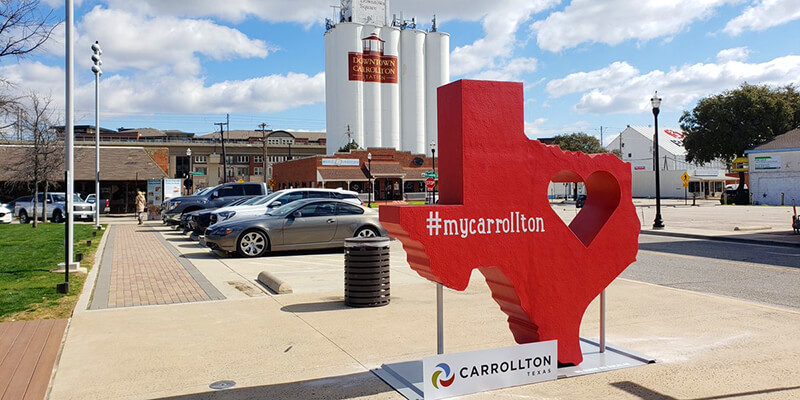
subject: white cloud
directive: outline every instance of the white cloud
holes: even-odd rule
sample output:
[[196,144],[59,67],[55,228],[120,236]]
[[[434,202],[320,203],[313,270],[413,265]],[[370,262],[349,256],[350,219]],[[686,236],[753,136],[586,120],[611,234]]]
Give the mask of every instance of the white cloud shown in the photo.
[[634,4],[627,0],[574,0],[563,11],[551,13],[545,20],[535,22],[532,27],[536,34],[538,44],[541,49],[555,52],[575,47],[583,43],[604,43],[610,45],[615,45],[627,40],[639,40],[646,41],[656,38],[674,35],[687,29],[693,21],[709,17],[720,5],[737,0],[685,0],[663,1],[641,1]]
[[486,70],[479,73],[473,76],[474,79],[505,81],[517,81],[522,79],[522,75],[535,72],[537,68],[537,60],[533,58],[518,57],[510,60],[500,67]]
[[[559,87],[583,88],[581,98],[575,106],[576,110],[600,114],[635,113],[645,112],[650,109],[649,100],[654,90],[658,90],[663,99],[662,108],[678,110],[690,107],[692,103],[702,97],[737,87],[744,82],[774,86],[800,83],[800,56],[789,55],[761,63],[746,63],[738,61],[729,61],[722,63],[701,63],[672,68],[667,71],[656,70],[643,74],[637,74],[612,84],[598,83],[595,77],[604,73],[612,66],[599,70],[587,72],[583,75],[572,74],[560,81],[570,82]],[[585,77],[585,82],[580,81],[580,77]]]
[[108,9],[97,6],[85,15],[77,26],[79,34],[76,44],[76,49],[86,49],[78,54],[87,54],[87,57],[75,58],[83,67],[90,66],[89,49],[94,40],[99,40],[103,49],[104,71],[117,71],[127,69],[136,69],[144,71],[158,71],[197,75],[201,69],[198,54],[217,60],[229,60],[235,58],[266,58],[271,48],[264,42],[249,38],[240,31],[205,20],[182,19],[171,17],[148,17],[125,11]]
[[461,46],[454,49],[451,54],[451,74],[457,76],[474,74],[485,69],[502,69],[506,65],[506,61],[512,57],[517,43],[516,36],[517,31],[521,24],[528,20],[532,14],[549,8],[560,2],[556,0],[539,0],[531,1],[514,0],[516,1],[495,2],[489,9],[490,11],[482,20],[485,36],[468,45]]
[[577,132],[586,132],[592,126],[589,122],[581,120],[576,121],[566,125],[560,126],[555,126],[548,123],[548,118],[538,118],[531,122],[526,121],[524,124],[525,133],[530,138],[535,138],[550,137],[561,134],[565,134]]
[[723,31],[731,35],[738,35],[747,30],[760,31],[795,20],[800,19],[800,3],[796,0],[758,0],[756,4],[748,8],[740,15],[727,23]]
[[722,63],[730,61],[745,61],[749,57],[750,51],[747,47],[737,47],[735,48],[725,49],[718,52],[716,57],[718,62]]
[[[101,79],[101,95],[103,99],[102,113],[115,116],[144,113],[207,113],[246,112],[273,113],[300,106],[317,103],[324,100],[324,72],[311,76],[295,73],[272,75],[246,80],[227,81],[206,85],[202,78],[170,75],[154,76],[140,75],[132,76],[112,75]],[[14,84],[13,89],[20,96],[32,90],[41,93],[52,93],[54,106],[57,110],[64,110],[64,72],[62,68],[47,66],[38,62],[24,62],[0,67],[0,74]],[[75,110],[94,110],[94,81],[75,87]]]
[[551,97],[560,97],[572,93],[581,92],[589,88],[605,87],[618,84],[638,75],[639,71],[628,63],[619,61],[611,64],[605,68],[589,72],[581,72],[570,74],[563,78],[550,81],[546,86],[546,90]]

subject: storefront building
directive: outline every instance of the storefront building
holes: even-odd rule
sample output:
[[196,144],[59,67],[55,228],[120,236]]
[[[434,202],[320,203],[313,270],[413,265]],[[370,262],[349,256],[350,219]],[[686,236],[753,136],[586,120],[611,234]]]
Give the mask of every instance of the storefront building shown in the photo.
[[368,199],[370,191],[370,174],[372,178],[373,200],[424,200],[426,192],[424,174],[432,170],[432,160],[424,155],[387,148],[370,148],[366,150],[358,150],[347,153],[337,153],[331,156],[318,156],[284,162],[273,165],[273,175],[276,190],[291,188],[340,188],[360,193],[363,199]]

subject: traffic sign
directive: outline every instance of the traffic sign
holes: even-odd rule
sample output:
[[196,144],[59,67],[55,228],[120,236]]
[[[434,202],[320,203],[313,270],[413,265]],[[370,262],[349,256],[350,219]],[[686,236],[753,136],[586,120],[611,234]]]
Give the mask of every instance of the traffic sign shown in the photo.
[[425,182],[426,184],[426,188],[429,190],[433,190],[435,186],[436,182],[435,181],[432,177],[428,177]]
[[685,185],[690,179],[690,177],[687,172],[685,172],[681,175],[681,179],[684,183]]
[[276,184],[276,182],[274,178],[270,178],[272,179],[269,179],[269,187],[274,189],[274,188]]
[[429,171],[422,173],[423,177],[430,178],[434,178],[434,179],[438,178],[438,174],[434,173],[430,171]]
[[682,184],[683,188],[688,188],[689,184],[688,186],[688,182],[685,182]]

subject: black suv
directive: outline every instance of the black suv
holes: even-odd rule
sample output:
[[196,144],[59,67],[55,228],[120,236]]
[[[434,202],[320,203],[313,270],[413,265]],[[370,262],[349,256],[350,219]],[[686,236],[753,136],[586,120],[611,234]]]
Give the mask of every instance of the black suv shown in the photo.
[[269,192],[265,183],[226,183],[204,191],[199,192],[197,195],[177,197],[169,200],[162,204],[162,220],[169,224],[175,224],[179,223],[181,214],[204,209],[222,207],[238,199],[246,197],[265,195]]

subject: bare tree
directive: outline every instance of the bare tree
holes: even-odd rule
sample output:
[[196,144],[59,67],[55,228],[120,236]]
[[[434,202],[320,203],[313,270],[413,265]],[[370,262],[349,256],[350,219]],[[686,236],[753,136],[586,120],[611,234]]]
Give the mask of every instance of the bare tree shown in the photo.
[[52,9],[45,13],[40,6],[40,0],[1,0],[0,5],[0,20],[2,24],[0,28],[0,57],[9,56],[22,57],[34,51],[44,44],[51,36],[54,30],[60,22],[56,18]]
[[[40,6],[40,0],[0,0],[0,59],[7,56],[21,58],[37,50],[50,39],[55,29],[61,23],[52,10],[46,11]],[[9,136],[3,132],[12,127],[19,130],[20,112],[19,100],[8,94],[12,83],[0,76],[0,137]]]
[[27,98],[27,107],[22,111],[20,124],[22,128],[23,137],[30,145],[19,147],[13,160],[6,160],[7,168],[13,177],[11,184],[27,186],[29,190],[33,191],[33,227],[38,226],[37,217],[39,213],[39,190],[43,188],[45,202],[41,203],[43,220],[47,222],[47,205],[48,191],[60,178],[59,172],[63,169],[63,150],[59,142],[59,136],[53,127],[55,122],[54,112],[51,107],[51,99],[49,95],[44,97],[32,92]]

